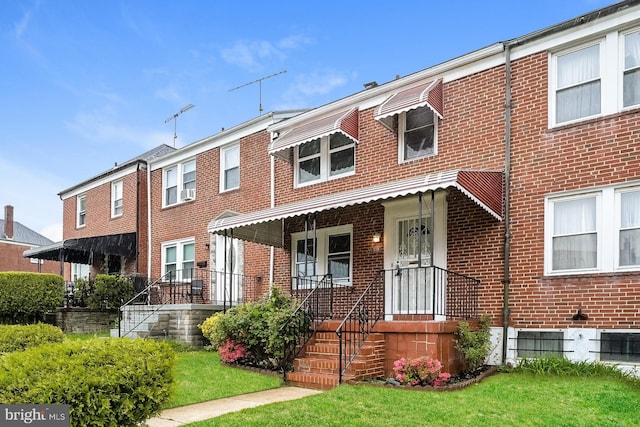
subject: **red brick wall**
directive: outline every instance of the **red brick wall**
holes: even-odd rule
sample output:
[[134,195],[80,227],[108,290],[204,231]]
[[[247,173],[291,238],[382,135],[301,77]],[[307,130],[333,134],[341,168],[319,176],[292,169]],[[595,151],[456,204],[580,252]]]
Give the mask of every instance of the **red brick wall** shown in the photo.
[[38,264],[35,263],[31,263],[29,258],[23,258],[23,251],[31,249],[30,245],[11,244],[9,243],[0,242],[0,271],[40,272],[44,273],[60,274],[60,266],[59,262],[51,261],[45,261],[40,267],[40,271],[38,269]]
[[[548,129],[547,118],[547,53],[540,53],[513,63],[513,132],[512,205],[511,286],[512,324],[516,327],[553,327],[640,328],[640,273],[610,273],[556,277],[544,277],[544,196],[550,193],[624,182],[640,178],[640,116],[638,110],[612,115],[554,129]],[[570,319],[580,305],[589,317],[587,321],[575,322]]]

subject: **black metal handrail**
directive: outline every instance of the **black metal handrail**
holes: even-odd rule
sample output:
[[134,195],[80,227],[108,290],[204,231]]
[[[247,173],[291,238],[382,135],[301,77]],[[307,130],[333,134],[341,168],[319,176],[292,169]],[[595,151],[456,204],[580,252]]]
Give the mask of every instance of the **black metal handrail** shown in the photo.
[[389,305],[386,314],[396,315],[401,314],[413,315],[418,314],[426,314],[436,316],[442,316],[448,319],[469,319],[477,317],[478,296],[480,281],[471,277],[460,274],[435,266],[399,268],[384,270],[385,280],[389,294]]
[[[302,350],[313,336],[322,322],[331,317],[333,302],[332,304],[333,292],[333,283],[331,274],[323,276],[319,276],[299,278],[295,278],[297,284],[305,283],[305,286],[299,286],[295,288],[298,291],[303,291],[304,297],[294,312],[283,325],[280,330],[282,336],[292,337],[289,343],[285,346],[283,359],[280,367],[283,372],[283,376],[285,380],[287,372],[292,362]],[[300,316],[304,316],[304,322],[299,321]]]
[[384,316],[384,276],[383,271],[379,271],[365,290],[355,303],[340,325],[336,330],[339,343],[339,384],[342,383],[344,374],[364,344],[375,325]]

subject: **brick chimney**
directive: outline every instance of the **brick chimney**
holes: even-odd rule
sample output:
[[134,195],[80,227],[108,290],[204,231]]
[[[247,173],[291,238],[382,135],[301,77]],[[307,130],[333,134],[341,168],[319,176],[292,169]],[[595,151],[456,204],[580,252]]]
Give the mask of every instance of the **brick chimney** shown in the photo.
[[13,212],[14,208],[10,205],[5,205],[4,210],[4,235],[6,239],[12,240],[14,236],[14,225]]

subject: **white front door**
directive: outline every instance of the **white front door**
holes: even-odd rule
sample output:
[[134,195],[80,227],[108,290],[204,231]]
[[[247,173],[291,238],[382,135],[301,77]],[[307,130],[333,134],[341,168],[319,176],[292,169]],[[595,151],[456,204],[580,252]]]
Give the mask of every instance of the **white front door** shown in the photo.
[[[443,289],[434,289],[434,270],[431,266],[446,268],[446,191],[441,191],[436,193],[432,204],[431,193],[423,195],[421,208],[418,196],[384,203],[385,209],[384,249],[385,257],[385,312],[390,315],[395,314],[432,314],[434,302],[438,307],[442,305],[442,301],[434,301],[434,291],[437,298],[443,298]],[[435,283],[438,287],[443,285]],[[431,216],[434,209],[435,215]]]
[[242,301],[243,293],[242,285],[243,281],[242,273],[243,269],[242,243],[241,241],[220,235],[216,235],[215,242],[215,266],[212,279],[213,283],[211,300],[216,303],[221,304],[226,303],[228,305],[232,302]]

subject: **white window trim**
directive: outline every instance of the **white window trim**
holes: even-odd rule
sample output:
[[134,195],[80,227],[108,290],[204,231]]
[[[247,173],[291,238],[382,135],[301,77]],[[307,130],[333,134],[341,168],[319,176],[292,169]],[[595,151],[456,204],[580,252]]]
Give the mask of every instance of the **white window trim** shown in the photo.
[[[166,267],[166,249],[170,247],[176,247],[176,270],[181,271],[184,260],[183,257],[183,246],[190,244],[194,244],[194,250],[195,248],[195,237],[190,237],[188,238],[175,240],[163,242],[161,244],[161,276],[163,277],[167,274]],[[194,270],[195,268],[195,252],[194,255]],[[187,280],[186,278],[182,278],[179,280]]]
[[319,178],[311,181],[300,183],[299,178],[299,146],[296,146],[294,150],[294,184],[295,188],[299,188],[320,183],[355,175],[356,171],[356,160],[355,151],[356,143],[352,139],[352,145],[341,147],[345,151],[348,147],[352,147],[354,151],[354,161],[353,170],[348,172],[343,173],[332,176],[330,174],[330,153],[329,144],[331,135],[321,137],[319,158],[320,156],[320,174]]
[[[318,261],[317,266],[316,277],[323,276],[328,273],[328,248],[329,236],[344,234],[350,234],[350,268],[348,280],[339,280],[333,279],[334,285],[343,286],[351,286],[353,282],[353,226],[350,224],[346,225],[317,229],[315,233],[317,237],[317,252],[316,257]],[[296,266],[297,244],[298,240],[304,240],[306,235],[309,239],[313,239],[314,234],[312,230],[308,233],[302,232],[291,233],[291,276],[296,277]]]
[[[113,181],[111,188],[111,218],[114,218],[122,216],[124,211],[124,207],[123,203],[124,201],[124,191],[123,180]],[[116,213],[116,208],[115,203],[117,200],[121,200],[122,204],[120,213]],[[120,186],[121,198],[116,200],[117,194],[117,188],[118,184]]]
[[[83,195],[78,195],[76,198],[76,228],[81,228],[86,227],[87,223],[86,212],[87,211],[86,207],[86,203],[87,199],[86,194],[81,194]],[[84,199],[85,204],[85,208],[84,211],[81,211],[80,209],[81,199]],[[81,214],[83,212],[84,212],[84,223],[82,224],[81,225],[80,220]]]
[[[189,200],[184,200],[181,196],[184,184],[183,179],[184,181],[183,169],[185,164],[194,163],[196,167],[195,171],[197,176],[197,163],[195,158],[191,158],[182,162],[170,165],[162,168],[162,207],[176,206],[187,201],[190,201],[194,199],[197,191],[194,192],[194,197]],[[167,171],[175,168],[176,172],[176,186],[177,190],[176,203],[169,204],[167,203],[166,194],[167,187],[166,186],[166,177]],[[197,178],[196,180],[196,189],[197,187]]]
[[[406,127],[406,112],[403,112],[398,115],[398,163],[400,164],[413,162],[418,160],[436,156],[438,152],[438,116],[431,110],[430,110],[433,115],[434,137],[434,142],[433,153],[409,159],[404,160],[405,150],[404,135]],[[423,108],[430,108],[428,107],[420,107]]]
[[617,93],[619,94],[618,99],[618,109],[621,111],[625,111],[635,109],[640,107],[640,103],[638,104],[632,105],[625,107],[624,104],[624,82],[625,60],[625,37],[631,34],[640,32],[640,28],[637,27],[626,31],[620,32],[619,36],[618,47],[618,60],[617,62],[619,73]]
[[[544,274],[549,276],[620,272],[625,271],[640,271],[640,265],[630,266],[619,266],[620,203],[620,194],[627,191],[640,191],[640,182],[633,182],[620,185],[595,188],[588,191],[549,195],[545,197]],[[586,269],[562,270],[552,271],[554,216],[553,203],[580,198],[592,197],[596,196],[597,268]]]
[[[539,329],[527,328],[515,328],[515,338],[514,353],[517,360],[522,360],[523,358],[518,355],[518,341],[520,332],[529,332],[552,333],[562,333],[562,341],[563,345],[562,352],[563,356],[567,351],[567,347],[566,349],[565,343],[568,339],[567,332],[565,329],[543,328]],[[539,358],[546,354],[541,352]]]
[[238,176],[238,185],[234,187],[225,188],[226,181],[225,180],[225,173],[227,169],[225,159],[226,159],[225,152],[232,149],[237,148],[238,150],[238,163],[239,175],[241,166],[240,161],[240,142],[235,142],[220,148],[220,166],[219,170],[220,174],[219,183],[219,192],[222,193],[231,191],[236,190],[240,188],[240,176]]

